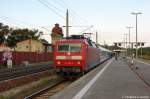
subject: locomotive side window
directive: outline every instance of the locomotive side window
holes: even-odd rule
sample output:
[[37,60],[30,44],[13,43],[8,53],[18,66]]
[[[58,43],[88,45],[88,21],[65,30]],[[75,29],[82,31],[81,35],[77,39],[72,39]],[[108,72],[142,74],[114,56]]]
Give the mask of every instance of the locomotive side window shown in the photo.
[[58,45],[58,52],[80,52],[81,50],[81,44],[79,43],[74,43],[70,44],[62,44]]

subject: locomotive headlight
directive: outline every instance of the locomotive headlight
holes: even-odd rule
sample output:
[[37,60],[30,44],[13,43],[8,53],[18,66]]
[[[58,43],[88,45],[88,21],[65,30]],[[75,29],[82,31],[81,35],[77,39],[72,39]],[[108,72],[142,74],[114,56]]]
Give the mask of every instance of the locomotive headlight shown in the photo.
[[79,61],[77,61],[77,64],[81,64],[81,62]]
[[58,61],[57,64],[60,64],[60,61]]

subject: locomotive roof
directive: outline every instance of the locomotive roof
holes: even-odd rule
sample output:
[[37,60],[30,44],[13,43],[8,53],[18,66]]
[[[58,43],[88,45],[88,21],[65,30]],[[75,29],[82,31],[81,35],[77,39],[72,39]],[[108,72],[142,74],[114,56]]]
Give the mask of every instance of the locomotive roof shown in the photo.
[[63,40],[59,40],[59,42],[85,42],[85,39],[61,39]]
[[69,37],[67,37],[59,41],[58,43],[65,43],[69,42],[73,43],[74,42],[78,42],[83,43],[83,42],[92,47],[94,47],[98,48],[98,46],[89,38],[84,37],[84,35],[72,35]]
[[71,36],[64,38],[58,42],[82,42],[86,41],[86,38],[82,35],[71,35]]

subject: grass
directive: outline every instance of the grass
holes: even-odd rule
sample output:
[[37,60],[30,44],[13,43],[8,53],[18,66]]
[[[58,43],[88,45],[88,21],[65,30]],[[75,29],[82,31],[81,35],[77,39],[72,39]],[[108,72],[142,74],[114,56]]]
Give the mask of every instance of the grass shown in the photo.
[[143,55],[138,57],[141,58],[145,59],[150,60],[150,55]]
[[40,89],[46,86],[55,82],[59,79],[57,76],[50,76],[52,77],[48,77],[42,78],[39,80],[23,86],[11,89],[11,90],[1,93],[0,94],[0,99],[22,99],[26,96],[32,93],[33,92],[35,92]]

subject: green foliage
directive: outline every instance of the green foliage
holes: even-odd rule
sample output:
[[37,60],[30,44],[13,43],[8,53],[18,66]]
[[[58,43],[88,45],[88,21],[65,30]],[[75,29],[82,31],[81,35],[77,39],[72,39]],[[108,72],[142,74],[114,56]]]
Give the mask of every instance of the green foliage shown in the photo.
[[7,35],[5,34],[9,32],[9,27],[7,25],[3,25],[3,23],[0,23],[0,44],[4,42],[5,38],[4,39],[4,35]]
[[[3,43],[7,44],[9,47],[13,47],[17,44],[16,43],[24,40],[31,39],[38,40],[38,39],[40,35],[38,35],[38,30],[30,30],[26,28],[27,29],[15,29],[8,27],[10,26],[4,25],[2,24],[4,23],[0,23],[0,44]],[[7,39],[4,37],[7,36]]]
[[[150,56],[150,47],[143,47],[142,50],[142,54],[145,55]],[[139,47],[138,52],[141,56],[141,48],[140,49]]]

